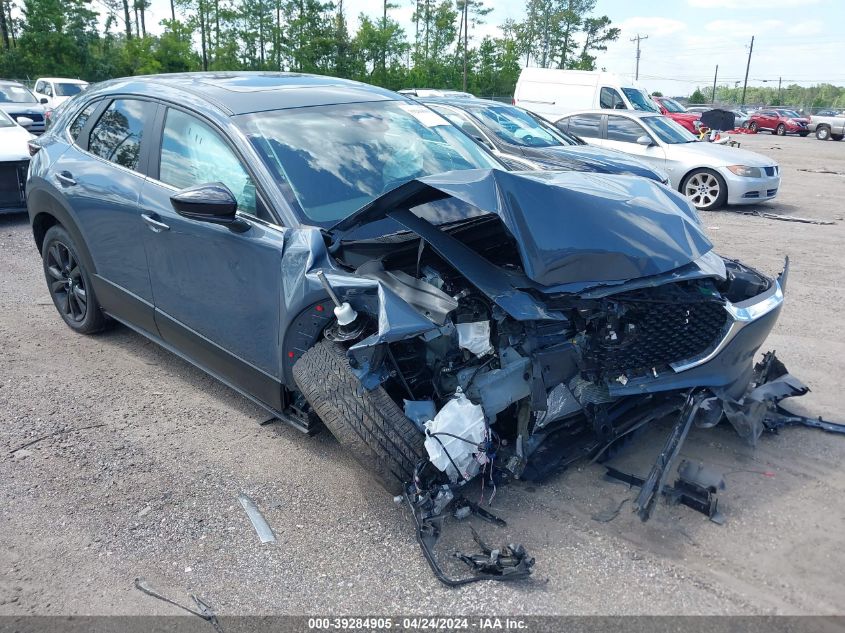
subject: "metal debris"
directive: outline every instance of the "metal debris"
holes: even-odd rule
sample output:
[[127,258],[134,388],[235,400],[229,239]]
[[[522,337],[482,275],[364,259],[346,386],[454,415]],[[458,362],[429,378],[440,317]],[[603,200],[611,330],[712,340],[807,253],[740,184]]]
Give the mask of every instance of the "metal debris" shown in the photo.
[[255,503],[250,497],[243,493],[238,495],[238,499],[248,516],[262,543],[269,543],[276,542],[276,538],[272,530]]
[[145,579],[139,577],[135,579],[134,584],[135,588],[150,596],[170,604],[199,617],[209,622],[214,628],[217,633],[223,633],[223,629],[211,607],[205,601],[193,594],[189,594],[197,608],[195,609],[181,604],[163,595],[152,589]]
[[758,217],[789,222],[805,223],[819,225],[836,225],[835,221],[820,220],[816,219],[789,215],[781,215],[765,212],[755,211],[753,212],[745,213],[745,215],[752,215]]
[[626,497],[619,503],[607,509],[597,512],[590,517],[597,522],[606,523],[611,521],[617,517],[623,507],[631,498]]

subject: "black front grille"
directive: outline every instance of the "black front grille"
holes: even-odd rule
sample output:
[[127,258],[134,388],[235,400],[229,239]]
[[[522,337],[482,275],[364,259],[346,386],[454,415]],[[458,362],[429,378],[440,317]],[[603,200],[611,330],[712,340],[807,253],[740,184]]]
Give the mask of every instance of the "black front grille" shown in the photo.
[[623,376],[632,378],[664,370],[672,363],[696,357],[711,349],[723,335],[728,317],[723,301],[710,297],[696,296],[692,293],[669,300],[650,299],[654,293],[631,293],[612,304],[607,316],[593,322],[589,328],[588,345],[583,359],[593,376],[613,380]]
[[0,163],[0,208],[21,208],[25,206],[25,185],[29,161],[17,161]]

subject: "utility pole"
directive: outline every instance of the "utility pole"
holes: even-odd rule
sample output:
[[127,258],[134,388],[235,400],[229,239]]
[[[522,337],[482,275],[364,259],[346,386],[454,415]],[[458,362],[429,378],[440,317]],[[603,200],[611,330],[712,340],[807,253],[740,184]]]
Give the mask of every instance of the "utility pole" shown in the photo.
[[753,50],[754,40],[754,36],[752,36],[748,55],[747,64],[744,82],[743,86],[742,97],[740,107],[745,106],[745,101],[747,85],[751,57]]
[[778,101],[780,106],[783,106],[781,87],[782,83],[782,77],[779,77],[778,88]]
[[716,88],[717,84],[718,70],[719,67],[717,63],[714,76],[713,88],[712,93],[711,103],[715,106]]
[[468,14],[469,10],[469,4],[470,0],[464,0],[463,5],[463,17],[462,17],[464,28],[463,57],[463,74],[462,89],[465,93],[467,90],[467,57],[469,16]]
[[639,65],[641,52],[640,49],[640,44],[641,40],[648,39],[648,35],[642,36],[638,34],[635,38],[631,38],[630,41],[634,42],[635,40],[637,45],[636,50],[636,65],[635,80],[638,80],[639,70]]

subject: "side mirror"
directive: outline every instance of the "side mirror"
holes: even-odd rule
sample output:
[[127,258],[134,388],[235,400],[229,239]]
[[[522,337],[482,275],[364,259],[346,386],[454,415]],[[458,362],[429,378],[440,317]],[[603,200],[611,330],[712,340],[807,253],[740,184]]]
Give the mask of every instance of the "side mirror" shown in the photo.
[[16,121],[21,127],[28,128],[34,124],[34,120],[28,117],[21,116],[16,119]]
[[48,98],[44,97],[43,96],[40,100],[40,103],[43,104],[48,104],[49,102]]
[[176,212],[187,218],[219,224],[236,224],[237,201],[232,192],[223,183],[213,182],[187,188],[177,192],[170,197],[171,204]]
[[636,141],[637,144],[644,146],[649,146],[653,145],[653,142],[651,138],[647,135],[643,135],[639,137],[638,137]]

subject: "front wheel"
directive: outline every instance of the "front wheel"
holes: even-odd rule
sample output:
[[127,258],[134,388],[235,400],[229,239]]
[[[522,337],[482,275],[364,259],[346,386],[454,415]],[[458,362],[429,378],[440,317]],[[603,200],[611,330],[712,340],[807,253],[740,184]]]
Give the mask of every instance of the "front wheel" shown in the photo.
[[692,172],[685,177],[680,190],[692,203],[698,210],[713,210],[724,205],[728,196],[727,186],[721,175],[711,169],[699,169]]
[[845,136],[845,135],[841,134],[832,134],[831,137],[834,141],[842,141]]
[[786,129],[784,124],[779,124],[773,132],[773,134],[780,136],[785,136],[786,134]]
[[802,131],[804,132],[799,132],[799,136],[803,138],[803,137],[807,137],[809,134],[809,132],[807,131]]
[[759,129],[758,125],[755,121],[751,121],[748,125],[748,129],[753,133],[757,133]]
[[425,456],[424,437],[382,387],[367,391],[351,370],[345,348],[329,340],[322,340],[306,351],[293,367],[294,380],[302,394],[339,443],[391,494],[398,495],[403,491],[402,483],[411,482],[416,465]]
[[42,248],[43,269],[51,298],[61,317],[70,328],[80,333],[89,334],[102,330],[107,323],[95,296],[89,274],[79,256],[78,247],[63,227],[55,225],[46,232]]
[[816,137],[818,140],[827,141],[831,136],[830,129],[826,126],[822,126],[816,129]]

